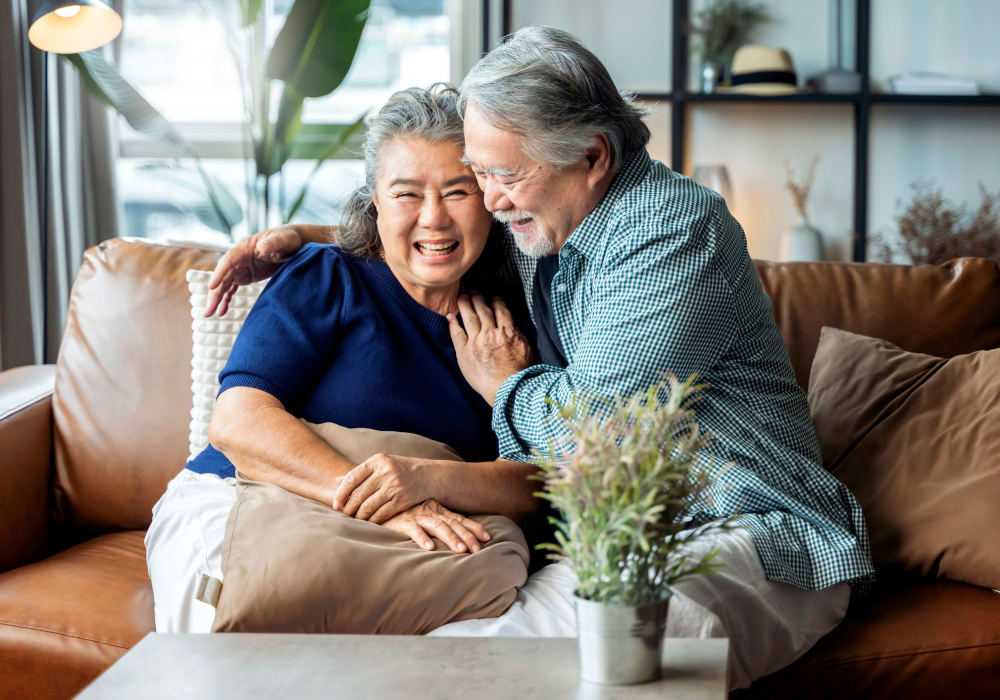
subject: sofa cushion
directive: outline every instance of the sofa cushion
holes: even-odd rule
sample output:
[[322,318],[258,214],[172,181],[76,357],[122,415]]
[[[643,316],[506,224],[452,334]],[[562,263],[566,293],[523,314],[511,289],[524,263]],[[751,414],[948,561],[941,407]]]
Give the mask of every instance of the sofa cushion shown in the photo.
[[57,365],[53,402],[56,466],[54,490],[57,521],[67,523],[74,531],[95,533],[148,527],[152,508],[169,480],[186,464],[188,420],[191,405],[190,368],[192,347],[186,273],[190,268],[213,269],[220,253],[201,248],[161,245],[149,242],[112,239],[88,250],[74,284]]
[[823,453],[824,465],[855,494],[862,506],[868,526],[875,566],[880,575],[910,574],[942,577],[991,588],[1000,588],[1000,549],[996,541],[1000,518],[1000,349],[943,358],[902,350],[886,341],[827,327],[823,327],[808,390],[809,405]]
[[810,371],[822,326],[830,326],[887,340],[907,350],[947,357],[1000,346],[1000,268],[992,261],[979,258],[962,258],[938,266],[926,265],[914,266],[871,263],[782,263],[755,261],[756,269],[772,302],[772,310],[783,337],[799,383],[804,388],[808,387]]
[[868,599],[852,605],[843,623],[794,664],[753,684],[747,691],[734,694],[734,698],[809,698],[813,700],[851,698],[906,698],[912,700],[948,697],[975,700],[1000,697],[1000,595],[991,590],[947,581],[926,581],[896,589],[883,587]]
[[99,537],[43,560],[0,575],[0,676],[3,680],[3,692],[11,692],[13,697],[69,697],[80,690],[154,628],[152,591],[147,573],[142,531],[127,531]]

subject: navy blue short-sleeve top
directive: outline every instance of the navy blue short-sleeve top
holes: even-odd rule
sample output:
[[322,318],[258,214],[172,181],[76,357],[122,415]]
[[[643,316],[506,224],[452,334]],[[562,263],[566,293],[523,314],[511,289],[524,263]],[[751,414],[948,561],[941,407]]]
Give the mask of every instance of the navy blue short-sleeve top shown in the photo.
[[[290,413],[313,423],[332,422],[345,426],[416,433],[452,446],[466,461],[491,461],[498,456],[497,440],[491,428],[492,408],[468,384],[459,369],[446,318],[420,305],[403,288],[384,262],[349,255],[334,245],[307,244],[274,275],[247,316],[220,377],[220,394],[232,386],[248,386],[263,390],[277,398]],[[235,476],[233,464],[211,445],[186,465],[191,471]]]

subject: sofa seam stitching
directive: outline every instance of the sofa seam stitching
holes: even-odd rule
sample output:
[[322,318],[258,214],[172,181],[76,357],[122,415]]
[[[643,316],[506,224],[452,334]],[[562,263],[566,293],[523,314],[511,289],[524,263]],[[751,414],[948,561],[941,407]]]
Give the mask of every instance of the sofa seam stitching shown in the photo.
[[4,621],[0,621],[0,625],[21,629],[28,629],[82,640],[128,650],[133,646],[122,642],[112,641],[106,641],[45,628],[31,625],[20,624]]

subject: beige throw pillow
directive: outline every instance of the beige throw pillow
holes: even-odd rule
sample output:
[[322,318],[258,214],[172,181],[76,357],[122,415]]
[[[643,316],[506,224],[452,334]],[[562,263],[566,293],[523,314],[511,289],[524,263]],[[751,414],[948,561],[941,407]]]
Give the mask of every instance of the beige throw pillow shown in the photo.
[[[213,626],[214,632],[267,632],[393,634],[422,634],[451,621],[499,616],[515,601],[517,588],[526,581],[529,553],[520,528],[504,516],[475,516],[492,537],[476,554],[456,554],[435,538],[435,551],[422,550],[408,538],[386,527],[346,516],[331,507],[238,474],[237,499],[228,521],[222,551],[223,581]],[[416,435],[345,428],[331,424],[309,425],[338,451],[358,463],[378,452],[428,458],[455,459],[457,455],[450,447]]]
[[888,342],[824,326],[809,381],[808,400],[827,468],[850,488],[861,503],[870,532],[876,569],[884,575],[906,573],[942,577],[991,588],[1000,588],[1000,548],[996,543],[1000,527],[1000,348],[947,358],[908,352]]

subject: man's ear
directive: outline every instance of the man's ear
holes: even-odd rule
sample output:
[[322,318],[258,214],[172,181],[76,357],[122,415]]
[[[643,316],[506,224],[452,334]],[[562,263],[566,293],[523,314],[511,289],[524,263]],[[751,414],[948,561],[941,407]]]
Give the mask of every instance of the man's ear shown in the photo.
[[610,170],[611,160],[611,155],[610,142],[604,133],[595,136],[592,144],[586,151],[585,156],[588,166],[588,171],[587,178],[589,186],[594,186],[604,178]]

